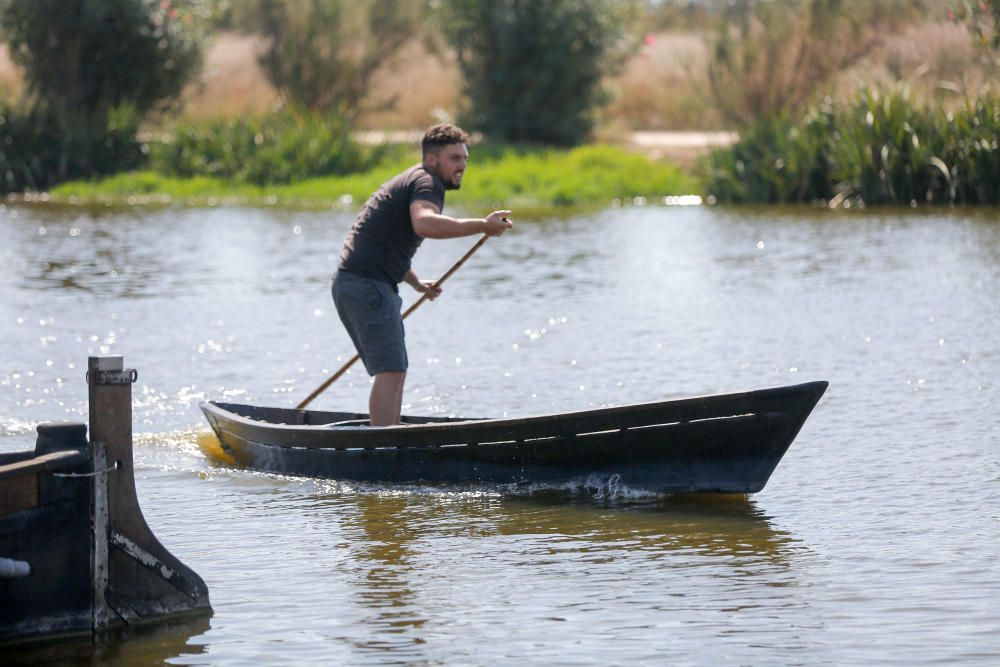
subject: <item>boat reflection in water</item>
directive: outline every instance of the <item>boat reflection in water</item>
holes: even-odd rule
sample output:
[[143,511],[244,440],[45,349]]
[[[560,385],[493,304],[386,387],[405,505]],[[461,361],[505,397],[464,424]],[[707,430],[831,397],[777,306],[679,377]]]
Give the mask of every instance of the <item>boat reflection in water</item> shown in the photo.
[[741,494],[693,494],[662,497],[617,508],[612,504],[603,509],[579,500],[563,503],[547,495],[510,499],[511,511],[499,528],[501,534],[554,534],[593,541],[596,550],[640,548],[650,553],[684,552],[709,556],[737,556],[780,563],[796,542],[789,534],[773,527],[770,519],[751,498]]
[[[792,563],[803,548],[790,534],[777,528],[753,500],[744,495],[643,496],[638,498],[594,499],[593,493],[548,489],[512,494],[491,489],[457,492],[436,488],[397,486],[357,489],[338,482],[327,483],[337,491],[314,498],[313,510],[339,520],[343,532],[338,570],[353,590],[354,620],[366,629],[350,641],[357,650],[374,652],[392,660],[429,659],[428,646],[444,625],[491,623],[514,611],[540,622],[580,617],[585,611],[613,615],[642,599],[662,598],[657,604],[669,605],[672,597],[689,598],[684,604],[732,605],[723,599],[719,588],[735,578],[766,596],[796,578]],[[560,595],[559,581],[571,581],[579,597]],[[653,614],[643,622],[661,623],[666,617]]]
[[4,649],[3,660],[5,664],[136,665],[160,665],[180,656],[197,656],[205,653],[206,646],[192,643],[191,639],[205,634],[210,628],[210,619],[206,617],[169,620],[155,625],[129,626],[77,639],[26,644]]
[[367,559],[396,564],[404,562],[414,542],[426,539],[513,537],[527,535],[560,540],[584,539],[590,547],[606,550],[639,547],[654,552],[684,551],[706,555],[743,556],[782,562],[788,549],[797,549],[799,543],[786,532],[773,527],[770,519],[750,497],[742,494],[689,494],[669,496],[644,495],[637,499],[594,499],[592,495],[558,490],[543,490],[520,494],[500,494],[495,492],[409,493],[403,491],[380,494],[364,493],[351,497],[329,496],[326,502],[353,505],[358,511],[347,520],[347,525],[359,531],[360,545],[366,545],[359,555]]

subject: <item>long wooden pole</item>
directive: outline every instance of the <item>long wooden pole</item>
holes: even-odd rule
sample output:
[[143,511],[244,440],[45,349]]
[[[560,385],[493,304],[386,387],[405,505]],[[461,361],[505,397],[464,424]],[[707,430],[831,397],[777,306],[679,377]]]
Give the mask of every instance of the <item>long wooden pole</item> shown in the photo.
[[[295,409],[302,410],[339,378],[356,362],[360,359],[360,355],[356,354],[345,363],[345,364],[318,387],[305,399],[297,405]],[[489,237],[485,233],[470,250],[454,265],[433,284],[439,287],[450,277],[484,244]],[[429,298],[426,292],[402,314],[402,320],[406,318]]]

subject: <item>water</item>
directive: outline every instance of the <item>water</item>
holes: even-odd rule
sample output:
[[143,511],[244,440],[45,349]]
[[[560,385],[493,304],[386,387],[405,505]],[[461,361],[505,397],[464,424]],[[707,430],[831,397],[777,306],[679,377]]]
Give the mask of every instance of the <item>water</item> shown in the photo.
[[[0,213],[0,450],[30,449],[37,421],[86,418],[86,356],[119,353],[140,372],[134,389],[137,487],[146,518],[163,544],[206,579],[216,614],[209,620],[112,637],[97,645],[55,644],[26,657],[126,664],[800,664],[996,664],[1000,659],[1000,413],[997,408],[1000,368],[1000,213],[955,211],[834,213],[810,210],[633,207],[521,223],[506,237],[489,241],[445,287],[445,295],[406,320],[411,366],[403,407],[406,413],[475,416],[527,415],[828,379],[831,386],[762,493],[746,499],[664,498],[599,480],[566,488],[372,486],[262,475],[209,463],[194,443],[204,425],[196,404],[207,397],[285,406],[296,404],[353,353],[329,299],[329,275],[351,216],[342,213],[243,209],[82,209],[8,204]],[[363,410],[370,385],[359,367],[318,398],[313,407]],[[474,240],[426,241],[414,268],[426,279],[444,272]]]

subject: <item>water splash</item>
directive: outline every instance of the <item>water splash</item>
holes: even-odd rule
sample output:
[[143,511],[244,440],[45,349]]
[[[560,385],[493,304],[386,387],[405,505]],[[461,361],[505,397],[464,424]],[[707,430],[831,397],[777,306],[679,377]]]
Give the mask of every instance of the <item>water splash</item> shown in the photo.
[[505,493],[513,495],[534,495],[554,492],[569,495],[588,495],[592,500],[605,501],[616,501],[621,500],[634,501],[661,498],[668,494],[646,489],[630,487],[622,483],[620,474],[592,474],[585,477],[578,477],[556,482],[522,482],[504,486]]

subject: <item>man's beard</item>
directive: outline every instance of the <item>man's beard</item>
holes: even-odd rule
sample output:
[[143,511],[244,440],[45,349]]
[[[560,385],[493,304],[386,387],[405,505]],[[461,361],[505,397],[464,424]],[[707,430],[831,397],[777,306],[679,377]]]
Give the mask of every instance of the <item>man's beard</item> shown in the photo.
[[451,180],[449,181],[443,181],[444,186],[445,190],[459,190],[461,186],[461,181],[455,182],[455,180]]

